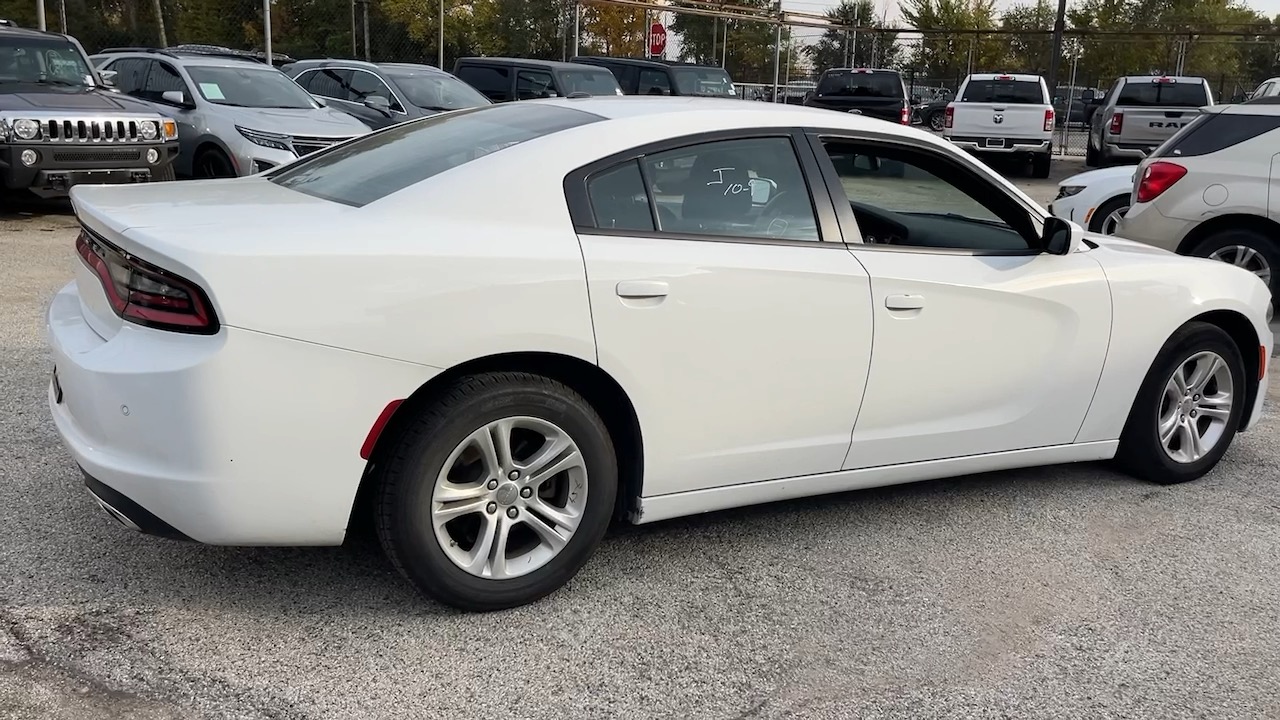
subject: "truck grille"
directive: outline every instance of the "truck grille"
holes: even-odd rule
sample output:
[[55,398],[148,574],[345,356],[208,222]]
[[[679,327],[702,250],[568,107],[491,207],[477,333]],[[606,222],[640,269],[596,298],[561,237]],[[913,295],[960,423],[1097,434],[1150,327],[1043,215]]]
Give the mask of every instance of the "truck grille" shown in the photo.
[[296,154],[300,157],[323,149],[332,145],[349,139],[349,137],[322,137],[294,136],[292,139],[292,145]]
[[141,159],[141,150],[134,148],[69,149],[58,148],[52,151],[53,159],[58,162],[120,162],[137,161]]
[[45,142],[62,143],[82,142],[103,143],[133,143],[162,142],[159,138],[150,141],[143,139],[139,131],[139,120],[131,119],[117,119],[98,118],[94,119],[54,119],[41,121]]

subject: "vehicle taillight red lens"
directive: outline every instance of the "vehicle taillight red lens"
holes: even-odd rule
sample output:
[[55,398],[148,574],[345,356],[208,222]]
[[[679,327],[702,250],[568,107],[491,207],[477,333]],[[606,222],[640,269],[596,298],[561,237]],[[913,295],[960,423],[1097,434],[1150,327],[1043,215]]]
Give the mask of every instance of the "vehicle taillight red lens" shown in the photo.
[[1110,134],[1120,134],[1123,126],[1123,113],[1115,113],[1112,118],[1110,123],[1109,130]]
[[142,325],[159,329],[200,334],[215,334],[219,329],[207,296],[193,283],[130,255],[82,229],[76,241],[77,252],[81,259],[98,277],[112,309],[123,319]]
[[953,128],[954,108],[950,106],[945,108],[944,115],[944,128]]
[[1140,203],[1148,202],[1156,198],[1187,174],[1187,170],[1182,166],[1174,163],[1163,161],[1156,161],[1147,166],[1144,170],[1136,192],[1136,201]]
[[1043,131],[1053,131],[1054,115],[1054,109],[1046,109],[1044,119]]
[[906,125],[910,125],[910,110],[908,106],[904,105],[900,111],[900,124]]

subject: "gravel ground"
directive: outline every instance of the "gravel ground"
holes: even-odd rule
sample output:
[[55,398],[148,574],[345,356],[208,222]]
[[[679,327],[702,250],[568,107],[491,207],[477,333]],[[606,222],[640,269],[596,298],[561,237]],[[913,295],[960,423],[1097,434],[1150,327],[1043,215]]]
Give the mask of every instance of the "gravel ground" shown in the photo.
[[[1135,482],[1100,464],[990,474],[743,509],[612,532],[595,559],[569,587],[534,607],[483,616],[466,616],[416,599],[367,539],[330,549],[233,549],[180,544],[132,534],[106,518],[90,500],[48,421],[45,396],[49,368],[41,320],[44,305],[73,268],[71,218],[7,214],[0,227],[0,476],[0,719],[216,719],[507,717],[540,718],[914,718],[927,717],[1116,718],[1280,717],[1280,495],[1275,485],[1279,423],[1273,414],[1237,442],[1215,473],[1200,482],[1168,489]],[[1054,181],[1018,181],[1045,202]]]

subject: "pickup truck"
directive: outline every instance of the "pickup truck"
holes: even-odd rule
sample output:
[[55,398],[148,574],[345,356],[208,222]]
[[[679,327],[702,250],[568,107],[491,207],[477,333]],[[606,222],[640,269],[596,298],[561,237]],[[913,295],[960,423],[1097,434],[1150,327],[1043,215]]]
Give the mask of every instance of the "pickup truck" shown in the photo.
[[1215,104],[1208,82],[1204,78],[1185,76],[1130,76],[1119,78],[1101,99],[1087,90],[1083,96],[1085,101],[1099,106],[1091,116],[1085,164],[1090,167],[1105,167],[1126,161],[1139,162],[1198,115],[1198,108]]
[[813,92],[806,94],[802,105],[858,114],[904,125],[910,125],[911,113],[905,84],[897,71],[872,68],[829,68],[822,73]]
[[1050,170],[1055,113],[1045,81],[1040,75],[986,73],[969,75],[960,87],[955,100],[946,106],[943,125],[943,138],[976,155],[1014,157],[1031,163],[1033,177],[1048,178]]

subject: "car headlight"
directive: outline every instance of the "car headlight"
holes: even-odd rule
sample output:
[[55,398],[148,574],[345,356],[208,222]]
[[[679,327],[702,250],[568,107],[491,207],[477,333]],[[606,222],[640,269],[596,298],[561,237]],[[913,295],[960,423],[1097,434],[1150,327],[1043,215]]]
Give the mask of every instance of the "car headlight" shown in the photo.
[[1085,186],[1060,186],[1058,195],[1054,199],[1060,199],[1072,196],[1082,192],[1085,188]]
[[14,121],[12,126],[14,135],[23,140],[33,140],[40,136],[40,125],[37,121],[29,119],[19,119]]
[[159,133],[158,132],[157,123],[153,121],[144,121],[139,124],[139,133],[144,140],[152,140],[156,139]]
[[165,140],[171,140],[177,138],[177,129],[175,121],[166,119],[162,122],[163,136]]
[[281,150],[288,152],[294,152],[290,144],[290,137],[283,135],[263,132],[249,129],[243,127],[235,126],[239,133],[251,142],[260,146]]

